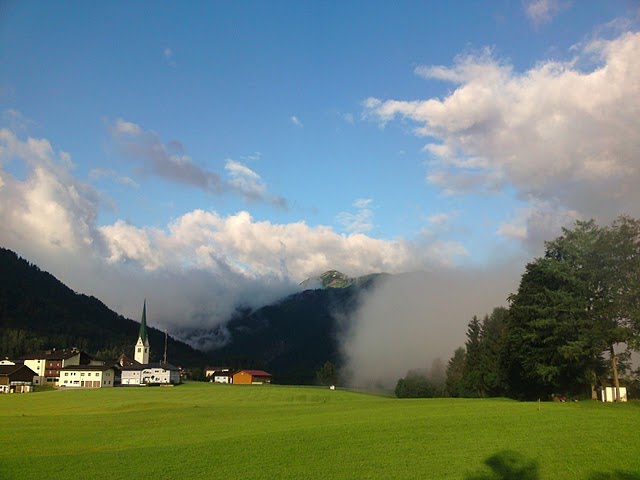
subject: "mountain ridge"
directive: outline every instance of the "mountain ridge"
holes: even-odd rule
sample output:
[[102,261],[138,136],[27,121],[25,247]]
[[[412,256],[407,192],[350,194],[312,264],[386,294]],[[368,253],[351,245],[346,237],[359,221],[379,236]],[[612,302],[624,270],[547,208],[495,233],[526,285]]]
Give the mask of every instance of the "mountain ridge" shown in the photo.
[[[138,333],[140,323],[122,316],[111,310],[97,298],[75,292],[50,273],[42,270],[14,252],[0,247],[0,332],[0,356],[18,358],[33,351],[76,347],[106,360],[116,357],[124,352],[133,358],[133,350]],[[207,355],[174,338],[168,337],[169,362],[183,366],[200,366],[208,361]],[[147,327],[153,360],[160,360],[164,349],[165,333],[155,328]]]

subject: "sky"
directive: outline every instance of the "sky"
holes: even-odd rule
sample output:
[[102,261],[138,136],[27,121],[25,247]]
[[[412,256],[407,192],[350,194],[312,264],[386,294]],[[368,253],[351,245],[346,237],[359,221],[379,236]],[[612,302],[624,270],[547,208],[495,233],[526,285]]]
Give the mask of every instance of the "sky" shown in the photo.
[[143,297],[148,300],[150,324],[175,332],[211,327],[226,321],[237,305],[260,306],[295,290],[302,280],[332,268],[353,276],[376,272],[431,272],[431,286],[440,276],[483,272],[492,289],[480,297],[453,290],[467,281],[452,282],[451,295],[438,295],[440,312],[456,297],[473,298],[454,317],[462,341],[468,313],[484,314],[514,291],[525,264],[543,251],[544,244],[577,219],[593,218],[605,224],[621,214],[640,215],[640,2],[633,0],[588,1],[530,0],[399,2],[45,2],[0,0],[0,244],[57,276],[75,290],[97,296],[115,311],[139,319]]

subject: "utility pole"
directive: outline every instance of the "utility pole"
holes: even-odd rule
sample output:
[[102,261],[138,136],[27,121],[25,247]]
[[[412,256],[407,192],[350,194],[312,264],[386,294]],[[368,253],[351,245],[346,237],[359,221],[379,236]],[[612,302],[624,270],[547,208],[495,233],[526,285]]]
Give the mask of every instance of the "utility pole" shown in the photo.
[[164,349],[163,364],[166,365],[167,363],[167,350],[168,336],[166,328],[165,331],[165,340]]

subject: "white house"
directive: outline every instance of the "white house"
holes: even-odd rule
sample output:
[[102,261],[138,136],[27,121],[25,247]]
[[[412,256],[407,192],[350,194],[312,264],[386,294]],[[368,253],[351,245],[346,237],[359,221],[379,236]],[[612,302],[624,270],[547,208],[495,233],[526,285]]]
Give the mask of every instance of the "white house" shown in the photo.
[[147,385],[170,384],[176,384],[180,383],[180,374],[179,369],[169,364],[154,363],[156,364],[134,365],[126,367],[122,367],[121,378],[121,386],[134,385]]
[[115,382],[115,372],[112,367],[101,365],[74,365],[65,367],[60,370],[60,375],[59,386],[63,387],[80,388],[100,388],[113,387]]
[[227,369],[228,370],[220,371],[215,371],[212,376],[213,382],[214,383],[223,383],[228,384],[233,383],[233,375],[231,371]]
[[24,364],[36,373],[33,380],[34,385],[41,385],[45,383],[45,375],[46,359],[47,355],[45,352],[41,354],[37,354],[26,356],[24,358]]

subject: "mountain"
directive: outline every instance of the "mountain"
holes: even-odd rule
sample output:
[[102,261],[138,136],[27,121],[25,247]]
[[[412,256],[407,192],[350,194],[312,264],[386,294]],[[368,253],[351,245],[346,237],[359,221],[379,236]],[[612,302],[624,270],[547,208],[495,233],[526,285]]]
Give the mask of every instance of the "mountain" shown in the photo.
[[277,303],[252,311],[238,312],[218,334],[227,338],[227,344],[209,353],[217,363],[243,368],[261,368],[273,373],[276,383],[297,384],[314,384],[316,372],[327,360],[339,366],[341,362],[339,338],[350,326],[350,315],[359,307],[359,294],[372,288],[388,274],[372,274],[365,277],[351,278],[336,271],[329,271],[319,277],[306,281],[301,285],[326,287],[310,289],[287,297]]
[[[133,347],[138,336],[139,323],[117,314],[94,297],[76,293],[50,274],[29,263],[10,250],[0,248],[0,357],[17,358],[27,353],[53,348],[76,347],[104,359],[114,358],[124,352],[133,359]],[[207,355],[169,336],[168,343],[168,359],[171,363],[182,366],[202,366],[208,363]],[[164,351],[165,333],[153,328],[148,328],[152,362],[160,360]]]
[[353,285],[361,287],[366,287],[369,282],[373,279],[378,279],[388,275],[383,273],[367,275],[353,278],[346,275],[336,270],[329,270],[316,277],[309,278],[300,283],[300,286],[306,290],[313,289],[336,288],[346,288]]

